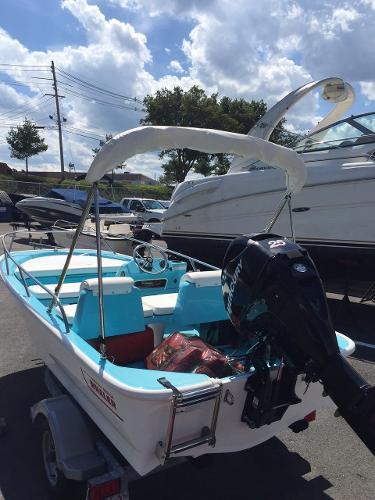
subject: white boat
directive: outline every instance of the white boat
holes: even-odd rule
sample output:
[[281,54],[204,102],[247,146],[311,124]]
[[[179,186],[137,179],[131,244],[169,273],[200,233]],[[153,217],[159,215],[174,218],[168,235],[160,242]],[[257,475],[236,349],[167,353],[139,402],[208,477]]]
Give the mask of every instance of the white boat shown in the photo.
[[[375,209],[375,113],[368,113],[339,120],[354,100],[354,92],[350,85],[337,78],[330,78],[307,84],[288,95],[267,112],[263,118],[249,131],[250,135],[268,140],[272,132],[286,112],[304,96],[319,87],[323,87],[323,97],[330,102],[336,102],[336,106],[331,113],[314,128],[295,148],[305,162],[307,169],[307,180],[304,189],[293,196],[292,203],[294,230],[298,242],[308,249],[316,264],[327,288],[333,291],[337,288],[357,290],[361,294],[375,279],[375,226],[372,215]],[[266,162],[253,162],[242,159],[234,159],[228,174],[183,182],[175,188],[170,206],[164,217],[162,234],[169,248],[182,250],[191,255],[220,266],[227,247],[231,241],[239,235],[263,230],[283,190],[283,178],[278,170],[268,168]],[[289,216],[286,210],[278,220],[274,229],[281,234],[292,235]]]
[[[142,475],[167,462],[172,456],[197,457],[204,454],[231,452],[255,446],[290,426],[299,427],[313,411],[334,401],[342,414],[371,450],[375,450],[375,438],[368,424],[369,414],[374,416],[373,391],[344,359],[354,350],[354,342],[333,330],[320,280],[310,259],[298,245],[279,236],[263,233],[234,242],[222,271],[208,266],[209,271],[199,271],[205,264],[187,258],[190,269],[178,254],[170,258],[160,248],[150,245],[136,248],[132,257],[101,250],[101,239],[97,237],[97,251],[74,249],[93,195],[97,196],[97,181],[110,169],[137,153],[160,149],[185,147],[206,152],[230,152],[270,164],[287,172],[287,196],[301,189],[305,180],[305,165],[295,152],[257,138],[219,131],[171,127],[145,127],[125,132],[106,143],[94,160],[86,178],[93,186],[70,249],[11,251],[7,250],[7,236],[3,240],[5,253],[0,260],[0,274],[25,318],[33,342],[49,370],[119,452]],[[229,371],[216,371],[212,364],[186,369],[178,365],[168,371],[160,358],[150,356],[154,348],[170,341],[171,333],[183,331],[186,341],[207,339],[209,335]],[[67,467],[49,451],[44,457],[46,469],[55,471],[61,468],[72,476],[78,460],[74,456]],[[220,324],[231,332],[232,341],[222,337]],[[159,369],[146,368],[145,357],[158,365]],[[213,356],[211,348],[205,343],[205,354]],[[172,351],[173,356],[182,354],[182,349]],[[100,231],[97,205],[97,236]]]
[[[53,188],[48,192],[46,196],[39,196],[23,199],[16,204],[17,209],[26,214],[28,217],[44,226],[50,227],[58,220],[65,221],[69,224],[76,223],[80,221],[82,214],[82,210],[87,197],[86,191],[72,188]],[[103,218],[109,218],[114,221],[122,220],[122,222],[133,223],[139,220],[133,213],[126,213],[123,206],[100,196],[100,212]]]
[[[103,248],[107,249],[116,253],[121,253],[127,255],[131,255],[135,245],[134,240],[134,235],[130,225],[126,223],[110,224],[107,226],[105,223],[106,219],[100,217],[100,232],[102,240]],[[54,243],[58,246],[64,248],[69,248],[72,242],[76,229],[75,227],[67,227],[63,224],[60,225],[60,221],[56,221],[53,228],[58,230],[53,232]],[[90,218],[87,219],[78,239],[78,244],[79,248],[96,249],[96,231],[95,224]]]

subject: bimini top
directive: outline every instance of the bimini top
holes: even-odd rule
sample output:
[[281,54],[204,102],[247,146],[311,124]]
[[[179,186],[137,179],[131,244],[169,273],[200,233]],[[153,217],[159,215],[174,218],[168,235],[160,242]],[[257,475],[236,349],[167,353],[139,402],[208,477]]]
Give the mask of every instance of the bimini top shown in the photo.
[[206,129],[182,127],[147,126],[128,130],[116,136],[104,145],[94,159],[86,176],[86,180],[93,183],[100,180],[106,173],[133,156],[150,151],[179,148],[180,149],[186,148],[212,154],[217,153],[235,154],[239,156],[253,160],[260,160],[268,165],[282,169],[287,173],[287,189],[292,193],[299,191],[304,185],[306,178],[306,170],[303,161],[299,155],[290,149],[258,138],[246,135],[210,129]]

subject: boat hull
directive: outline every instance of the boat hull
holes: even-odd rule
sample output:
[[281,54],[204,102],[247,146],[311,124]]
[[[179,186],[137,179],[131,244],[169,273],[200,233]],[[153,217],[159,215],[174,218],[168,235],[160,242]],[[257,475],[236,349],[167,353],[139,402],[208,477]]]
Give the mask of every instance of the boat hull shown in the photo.
[[[134,242],[126,239],[110,237],[103,237],[102,240],[103,249],[112,251],[126,255],[131,255],[133,251]],[[53,233],[54,240],[57,245],[63,248],[69,248],[71,244],[75,230],[71,230],[60,230]],[[78,239],[77,248],[96,249],[96,240],[94,234],[89,234],[81,233]]]
[[58,220],[62,220],[71,223],[78,224],[82,214],[82,209],[79,205],[62,200],[51,198],[36,197],[34,198],[27,198],[17,203],[17,208],[27,215],[30,218],[44,226],[51,226]]
[[[9,288],[22,311],[32,340],[46,365],[117,449],[142,476],[161,464],[157,451],[158,443],[165,440],[171,405],[170,391],[149,391],[135,390],[112,376],[106,371],[105,362],[95,364],[82,346],[74,342],[71,334],[62,333],[51,325],[31,307],[27,300]],[[248,376],[244,376],[222,379],[223,390],[216,432],[216,444],[214,448],[207,444],[199,446],[178,455],[196,457],[202,454],[232,452],[250,448],[267,440],[280,432],[315,409],[332,405],[331,400],[327,397],[323,397],[321,384],[313,383],[308,386],[301,380],[297,381],[296,392],[302,400],[301,404],[290,406],[281,420],[257,429],[251,429],[240,420],[246,397],[245,384]],[[213,401],[208,401],[177,414],[173,441],[178,443],[199,436],[203,428],[209,425],[213,408]],[[218,380],[207,378],[207,382],[203,386],[209,387]]]
[[[307,248],[316,264],[327,289],[363,293],[375,279],[375,224],[370,216],[375,211],[375,178],[366,176],[366,168],[357,173],[350,170],[344,172],[346,177],[339,182],[332,171],[331,182],[318,183],[320,167],[310,167],[308,185],[292,199],[294,231],[298,242]],[[235,174],[205,180],[205,189],[200,194],[196,187],[181,193],[180,200],[176,191],[174,212],[172,203],[163,226],[163,237],[172,250],[182,251],[194,257],[220,266],[228,245],[236,236],[263,231],[283,196],[280,177],[274,171],[261,173]],[[286,208],[272,229],[273,233],[291,236],[290,218]],[[268,184],[275,189],[260,193],[261,188]],[[263,180],[260,186],[260,174],[270,182]],[[253,178],[255,186],[250,190],[250,183]],[[216,186],[212,185],[216,182],[221,182]]]

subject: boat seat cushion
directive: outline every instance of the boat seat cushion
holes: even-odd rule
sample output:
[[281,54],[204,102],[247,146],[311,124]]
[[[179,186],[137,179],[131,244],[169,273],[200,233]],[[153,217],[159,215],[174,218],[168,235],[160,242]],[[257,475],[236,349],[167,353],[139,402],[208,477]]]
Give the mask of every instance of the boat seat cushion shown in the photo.
[[[128,334],[118,335],[111,337],[107,337],[105,342],[106,348],[106,352],[108,359],[117,365],[125,365],[143,360],[154,350],[154,339],[153,330],[147,326],[145,331]],[[96,350],[100,352],[100,347],[101,339],[99,338],[88,340],[88,343],[93,346]]]
[[190,272],[184,274],[180,282],[188,282],[194,284],[198,288],[202,287],[206,287],[221,286],[221,270],[214,270],[210,271]]
[[[103,295],[123,295],[130,294],[133,290],[134,284],[134,280],[129,277],[108,277],[102,279],[103,289]],[[94,296],[99,296],[99,280],[96,278],[92,278],[86,280],[81,283],[80,290],[86,290],[91,291]]]
[[[98,296],[98,280],[94,278],[92,279],[88,279],[83,282],[64,283],[60,289],[59,298],[69,298],[78,297],[81,290],[83,289],[92,291],[93,295]],[[132,288],[134,285],[134,281],[130,278],[121,278],[123,281],[119,283],[117,278],[106,278],[103,281],[103,291],[105,295],[114,295],[131,293]],[[29,288],[29,292],[37,298],[40,299],[46,299],[51,296],[39,285],[31,285]],[[57,283],[46,285],[44,286],[54,294]]]
[[[68,255],[64,254],[56,253],[56,255],[48,255],[31,259],[23,263],[24,269],[35,277],[52,276],[58,276],[60,275]],[[93,273],[97,273],[97,257],[94,255],[86,255],[80,254],[78,255],[73,255],[68,269],[67,274],[71,275],[78,274],[82,274],[82,271]],[[102,264],[103,272],[117,272],[119,268],[123,265],[124,261],[119,259],[104,257],[102,259]],[[18,270],[15,275],[19,276]]]
[[[80,290],[81,282],[75,282],[71,283],[64,283],[60,289],[59,298],[71,298],[78,297]],[[39,299],[47,299],[51,297],[40,285],[30,285],[29,288],[29,292],[34,296]],[[57,283],[53,283],[55,284],[51,284],[43,285],[54,294]]]
[[[69,304],[63,306],[67,319],[67,320],[70,325],[73,324],[73,323],[77,308],[77,304]],[[142,304],[143,311],[143,315],[145,318],[154,316],[153,315],[153,311],[152,307],[146,304]],[[62,317],[61,313],[60,308],[56,306],[54,309],[56,313],[57,313],[59,317]]]
[[142,302],[143,306],[149,307],[153,312],[155,316],[173,314],[175,309],[178,295],[178,293],[170,293],[168,294],[162,294],[147,296],[142,297]]

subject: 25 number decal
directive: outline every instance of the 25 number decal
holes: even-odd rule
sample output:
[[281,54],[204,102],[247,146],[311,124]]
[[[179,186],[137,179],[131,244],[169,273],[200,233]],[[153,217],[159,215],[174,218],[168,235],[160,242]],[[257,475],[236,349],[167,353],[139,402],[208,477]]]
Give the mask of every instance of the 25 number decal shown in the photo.
[[273,241],[269,241],[268,243],[270,247],[270,249],[273,249],[281,247],[286,245],[286,242],[283,240],[271,240]]

